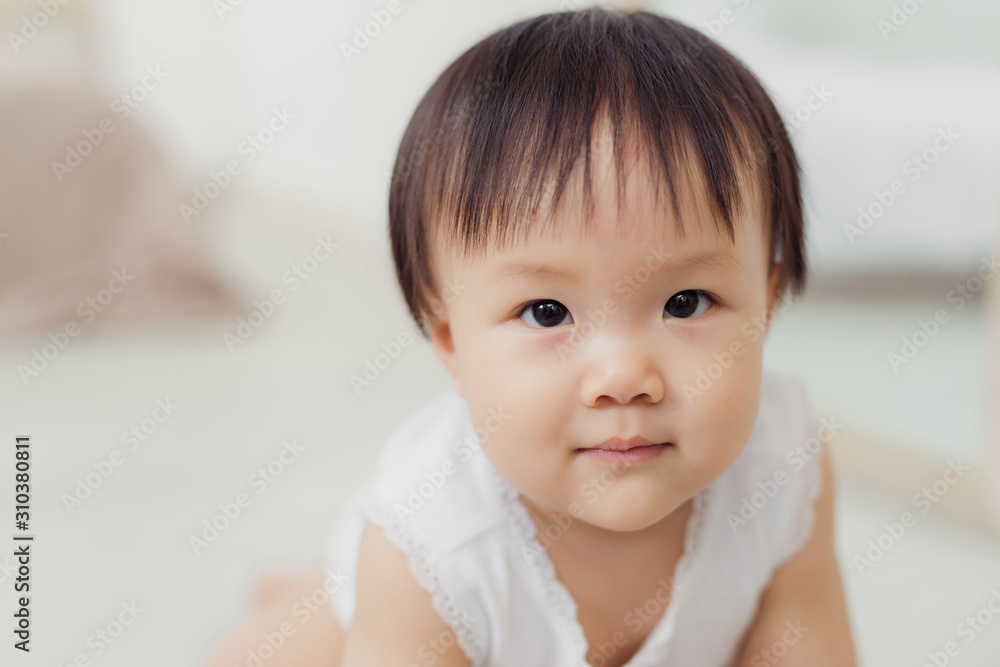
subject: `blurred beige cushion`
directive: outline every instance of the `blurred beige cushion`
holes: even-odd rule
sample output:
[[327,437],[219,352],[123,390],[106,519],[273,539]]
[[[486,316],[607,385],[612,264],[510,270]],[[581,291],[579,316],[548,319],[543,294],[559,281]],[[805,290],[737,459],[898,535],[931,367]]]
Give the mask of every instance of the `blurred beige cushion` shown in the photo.
[[208,315],[222,316],[240,311],[236,301],[208,269],[196,224],[187,225],[178,212],[178,204],[191,198],[180,179],[144,132],[128,117],[110,107],[101,95],[79,84],[17,83],[0,85],[0,334],[40,332],[60,328],[75,320],[82,327],[157,322]]

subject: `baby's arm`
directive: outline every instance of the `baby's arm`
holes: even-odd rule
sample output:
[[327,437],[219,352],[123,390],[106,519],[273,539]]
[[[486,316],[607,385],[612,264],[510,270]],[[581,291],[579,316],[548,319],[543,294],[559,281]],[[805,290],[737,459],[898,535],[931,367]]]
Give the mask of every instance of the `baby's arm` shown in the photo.
[[432,607],[430,594],[418,585],[403,554],[385,538],[381,529],[367,522],[362,535],[357,568],[357,591],[354,616],[347,633],[341,667],[367,667],[378,665],[406,667],[412,665],[432,663],[441,667],[472,667],[455,640],[454,634]]
[[815,504],[815,516],[812,535],[800,551],[777,570],[762,597],[755,621],[747,632],[737,663],[738,667],[782,666],[789,667],[857,667],[856,658],[838,564],[835,556],[833,534],[834,480],[829,451],[825,448],[821,460],[822,488]]

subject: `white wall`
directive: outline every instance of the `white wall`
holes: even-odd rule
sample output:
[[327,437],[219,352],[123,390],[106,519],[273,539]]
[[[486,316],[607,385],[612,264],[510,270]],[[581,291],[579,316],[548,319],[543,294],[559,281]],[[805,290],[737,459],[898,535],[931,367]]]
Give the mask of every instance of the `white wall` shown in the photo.
[[289,0],[281,3],[246,0],[221,18],[208,0],[173,0],[169,3],[146,0],[96,0],[95,5],[102,33],[100,61],[112,95],[131,86],[147,65],[159,63],[171,76],[142,107],[145,120],[154,127],[163,145],[196,183],[236,154],[239,143],[265,125],[274,107],[286,107],[297,119],[247,169],[243,184],[282,189],[360,217],[359,229],[375,238],[383,237],[387,189],[385,174],[390,170],[402,132],[418,100],[439,72],[465,49],[503,24],[559,7],[557,2],[454,2],[450,0],[398,0],[400,10],[363,51],[348,63],[338,44],[353,41],[355,29],[372,20],[371,11],[386,10],[387,0],[360,2],[322,2],[318,0]]
[[[152,128],[156,137],[195,185],[232,158],[246,135],[264,128],[275,107],[288,109],[297,119],[239,176],[240,187],[282,193],[324,208],[363,239],[384,242],[387,178],[401,134],[418,100],[440,70],[476,40],[516,20],[562,7],[588,4],[574,0],[467,2],[448,0],[397,0],[400,10],[350,63],[339,48],[379,12],[386,12],[388,1],[252,0],[70,0],[65,15],[90,15],[96,72],[110,100],[135,86],[148,66],[160,66],[169,76],[142,104],[136,116]],[[838,272],[913,264],[960,272],[993,243],[1000,214],[1000,75],[996,66],[1000,52],[994,29],[1000,20],[1000,4],[982,0],[924,3],[916,14],[886,40],[876,22],[890,16],[893,2],[810,3],[749,0],[662,0],[647,4],[708,32],[726,10],[734,19],[717,38],[754,68],[789,117],[808,99],[811,87],[826,85],[834,94],[795,135],[805,170],[811,244],[818,272]],[[930,145],[938,128],[953,125],[963,138],[863,236],[850,243],[844,225],[857,221],[857,206],[866,206],[900,174],[908,157]],[[61,32],[54,24],[13,60],[28,62]],[[240,3],[221,14],[217,8]]]

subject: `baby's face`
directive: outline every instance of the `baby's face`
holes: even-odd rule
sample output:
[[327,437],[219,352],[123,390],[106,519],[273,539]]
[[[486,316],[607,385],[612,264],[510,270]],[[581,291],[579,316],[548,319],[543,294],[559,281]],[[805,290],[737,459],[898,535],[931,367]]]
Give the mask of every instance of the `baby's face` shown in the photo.
[[[625,531],[642,529],[662,519],[715,480],[733,463],[747,442],[755,422],[760,395],[764,330],[775,294],[769,271],[767,242],[760,204],[736,218],[736,244],[715,226],[705,201],[682,197],[683,237],[675,236],[674,217],[664,196],[655,210],[650,180],[636,172],[629,178],[621,216],[616,209],[614,172],[606,159],[596,165],[596,206],[589,236],[581,233],[578,187],[558,212],[548,235],[535,234],[526,244],[465,261],[455,253],[436,253],[435,270],[440,280],[462,287],[432,328],[432,342],[468,405],[474,427],[496,427],[489,414],[502,414],[504,422],[483,441],[483,451],[497,471],[533,503],[606,529]],[[610,438],[635,436],[670,445],[631,453],[629,462],[591,450]]]

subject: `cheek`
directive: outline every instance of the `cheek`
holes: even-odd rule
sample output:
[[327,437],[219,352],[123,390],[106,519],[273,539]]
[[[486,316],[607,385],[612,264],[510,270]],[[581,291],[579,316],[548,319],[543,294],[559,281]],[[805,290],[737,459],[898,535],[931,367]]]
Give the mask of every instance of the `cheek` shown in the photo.
[[[564,345],[565,337],[551,336],[525,336],[488,334],[481,336],[475,345],[465,347],[461,352],[461,372],[468,396],[476,396],[478,402],[489,407],[501,403],[520,413],[522,421],[529,421],[533,412],[548,412],[553,416],[558,409],[563,409],[568,389],[573,386],[567,372],[570,368],[565,360],[560,357],[560,346]],[[535,426],[544,429],[543,421]]]
[[689,326],[680,325],[671,329],[671,336],[664,351],[668,364],[666,370],[675,388],[686,389],[687,402],[702,402],[704,398],[714,393],[719,393],[717,385],[725,386],[749,381],[748,375],[759,369],[763,352],[764,334],[756,324],[761,318],[756,318],[749,307],[738,310],[733,310],[711,320]]
[[488,441],[481,442],[483,454],[502,477],[521,490],[536,495],[552,483],[552,472],[564,463],[566,445],[563,429],[560,425],[561,416],[556,405],[546,406],[544,400],[533,392],[525,391],[524,384],[505,385],[499,381],[489,381],[474,394],[475,406],[470,401],[470,414],[474,426],[480,428],[489,423],[490,413],[502,412],[506,417],[504,423],[488,435]]
[[678,392],[684,430],[681,435],[692,445],[688,452],[694,467],[713,479],[719,476],[732,464],[742,451],[753,429],[758,412],[762,374],[763,340],[754,341],[741,333],[738,326],[695,341],[690,341],[682,369],[677,372],[679,385],[675,383],[673,391]]
[[525,382],[545,375],[539,367],[539,361],[546,360],[557,348],[554,336],[531,336],[519,331],[515,323],[507,322],[487,329],[479,328],[463,333],[461,347],[457,351],[462,361],[463,372],[471,376],[469,380],[476,380],[487,390],[501,380],[508,383],[514,381],[515,387],[523,386]]
[[520,336],[511,328],[499,327],[492,331],[481,331],[463,338],[466,342],[460,351],[462,378],[473,424],[479,428],[488,419],[490,410],[502,410],[511,417],[483,445],[483,450],[493,465],[512,482],[517,478],[541,475],[545,468],[542,463],[558,455],[565,438],[566,394],[565,362],[561,362],[556,353],[558,337]]

